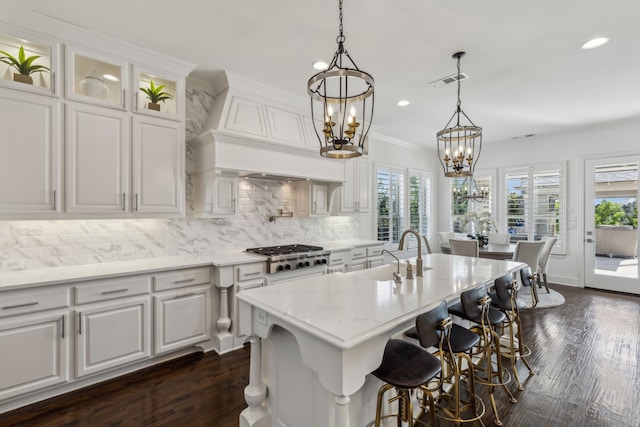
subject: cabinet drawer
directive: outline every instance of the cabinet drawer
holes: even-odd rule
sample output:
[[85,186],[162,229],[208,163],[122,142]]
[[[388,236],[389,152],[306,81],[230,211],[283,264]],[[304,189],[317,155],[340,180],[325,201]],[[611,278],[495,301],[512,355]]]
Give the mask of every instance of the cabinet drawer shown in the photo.
[[211,283],[211,269],[207,267],[208,268],[189,269],[166,273],[162,273],[154,275],[154,291],[161,291],[181,288],[189,286],[202,285],[207,285]]
[[383,244],[378,246],[368,247],[367,250],[367,255],[368,257],[377,256],[381,255],[384,248]]
[[265,273],[265,263],[255,263],[251,264],[240,265],[236,268],[237,272],[237,281],[239,282],[241,281],[258,279],[263,277]]
[[76,304],[82,304],[107,300],[149,293],[150,276],[136,276],[123,278],[98,280],[74,287]]
[[351,258],[354,259],[364,258],[365,257],[367,252],[367,248],[363,248],[365,247],[361,248],[356,248],[352,249],[351,254]]
[[69,292],[69,288],[60,288],[58,289],[33,289],[0,293],[0,317],[10,316],[66,307],[70,306]]

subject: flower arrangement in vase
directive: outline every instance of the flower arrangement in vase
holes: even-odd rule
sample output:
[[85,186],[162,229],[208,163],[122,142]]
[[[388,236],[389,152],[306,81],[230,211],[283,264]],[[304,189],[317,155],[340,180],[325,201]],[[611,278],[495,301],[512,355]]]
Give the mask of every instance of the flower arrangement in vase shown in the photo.
[[27,57],[24,50],[24,46],[21,46],[18,52],[17,58],[10,54],[4,51],[0,51],[0,54],[5,55],[0,58],[0,62],[8,64],[10,68],[14,68],[18,73],[14,73],[14,81],[29,84],[33,84],[33,80],[30,74],[46,72],[50,71],[50,69],[43,65],[34,64],[34,61],[41,57],[37,55]]
[[164,102],[168,99],[173,99],[172,95],[168,93],[163,91],[166,85],[160,85],[156,86],[153,80],[150,80],[149,87],[140,87],[140,90],[145,93],[149,102],[146,107],[156,111],[160,111],[160,106],[159,102]]
[[461,220],[461,226],[465,229],[470,223],[475,227],[467,236],[473,239],[477,239],[480,247],[484,247],[488,242],[488,233],[497,230],[497,223],[489,211],[482,212],[468,211]]

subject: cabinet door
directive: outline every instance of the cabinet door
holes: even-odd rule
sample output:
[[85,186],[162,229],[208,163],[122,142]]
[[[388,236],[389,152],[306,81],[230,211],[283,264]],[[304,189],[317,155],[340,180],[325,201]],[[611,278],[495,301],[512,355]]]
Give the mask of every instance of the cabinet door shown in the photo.
[[61,167],[60,130],[58,101],[53,98],[1,89],[0,94],[0,127],[2,134],[0,143],[0,213],[52,213],[60,210],[61,195],[60,190],[62,172]]
[[194,345],[211,339],[211,286],[195,288],[185,288],[178,292],[168,293],[154,297],[155,305],[155,353],[158,354]]
[[5,320],[0,322],[0,374],[0,401],[16,396],[68,381],[68,335],[65,330],[65,324],[68,319],[67,314],[43,314],[31,316],[19,316],[9,321]]
[[357,212],[362,213],[368,213],[371,208],[371,194],[370,196],[372,179],[371,176],[371,161],[367,159],[357,159],[357,174],[356,178],[357,184],[356,190]]
[[328,215],[328,187],[325,185],[312,184],[312,213],[315,215]]
[[123,110],[127,108],[127,99],[126,90],[128,82],[127,64],[123,61],[81,49],[67,46],[66,51],[65,83],[66,97],[73,100]]
[[235,177],[221,176],[217,176],[214,180],[214,188],[212,193],[211,210],[211,214],[221,214],[227,215],[236,213],[237,189],[237,180]]
[[343,213],[352,213],[356,211],[356,178],[357,180],[356,171],[356,160],[350,160],[345,162],[345,182],[340,190],[341,194],[340,203],[340,211]]
[[130,141],[129,122],[125,114],[118,111],[84,105],[68,104],[66,119],[67,140],[66,155],[67,162],[66,187],[66,207],[68,212],[107,213],[121,213],[128,210],[127,196],[129,171]]
[[[162,73],[143,69],[138,67],[133,67],[133,86],[135,95],[133,112],[140,113],[175,120],[181,120],[184,116],[184,100],[185,96],[184,77],[161,75]],[[150,96],[154,94],[157,95],[165,95],[157,102],[152,102]],[[151,83],[153,83],[153,90],[151,90]]]
[[184,155],[184,131],[182,123],[164,120],[151,117],[136,116],[133,120],[133,212],[143,214],[161,214],[157,216],[179,216],[184,214]]
[[141,297],[92,307],[85,310],[80,309],[75,312],[76,326],[76,376],[81,377],[150,357],[150,322],[149,297]]

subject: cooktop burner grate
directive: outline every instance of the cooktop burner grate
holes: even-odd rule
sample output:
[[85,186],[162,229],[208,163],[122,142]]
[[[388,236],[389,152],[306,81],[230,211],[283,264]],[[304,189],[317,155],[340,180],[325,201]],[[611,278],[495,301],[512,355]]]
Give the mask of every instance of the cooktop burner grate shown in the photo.
[[284,245],[265,247],[252,248],[246,249],[246,252],[262,255],[269,256],[286,255],[291,254],[304,253],[317,251],[321,251],[324,249],[321,247],[308,245],[298,244],[293,244],[291,245]]

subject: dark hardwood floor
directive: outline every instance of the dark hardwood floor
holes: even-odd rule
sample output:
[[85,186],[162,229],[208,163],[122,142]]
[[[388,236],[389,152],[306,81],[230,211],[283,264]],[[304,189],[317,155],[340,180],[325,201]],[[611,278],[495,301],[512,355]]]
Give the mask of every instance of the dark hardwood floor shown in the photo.
[[[521,365],[519,371],[526,390],[518,392],[512,387],[519,403],[510,404],[502,391],[496,391],[498,408],[505,426],[528,427],[574,426],[579,427],[640,427],[640,297],[560,286],[552,286],[566,297],[566,304],[556,308],[522,311],[528,344],[534,351],[530,361],[537,375],[528,377],[526,368]],[[242,391],[248,382],[249,350],[245,348],[222,357],[212,353],[188,356],[117,379],[0,415],[0,426],[203,426],[228,427],[238,425],[238,414],[246,406]],[[489,408],[483,420],[487,426],[493,425],[493,417]]]

